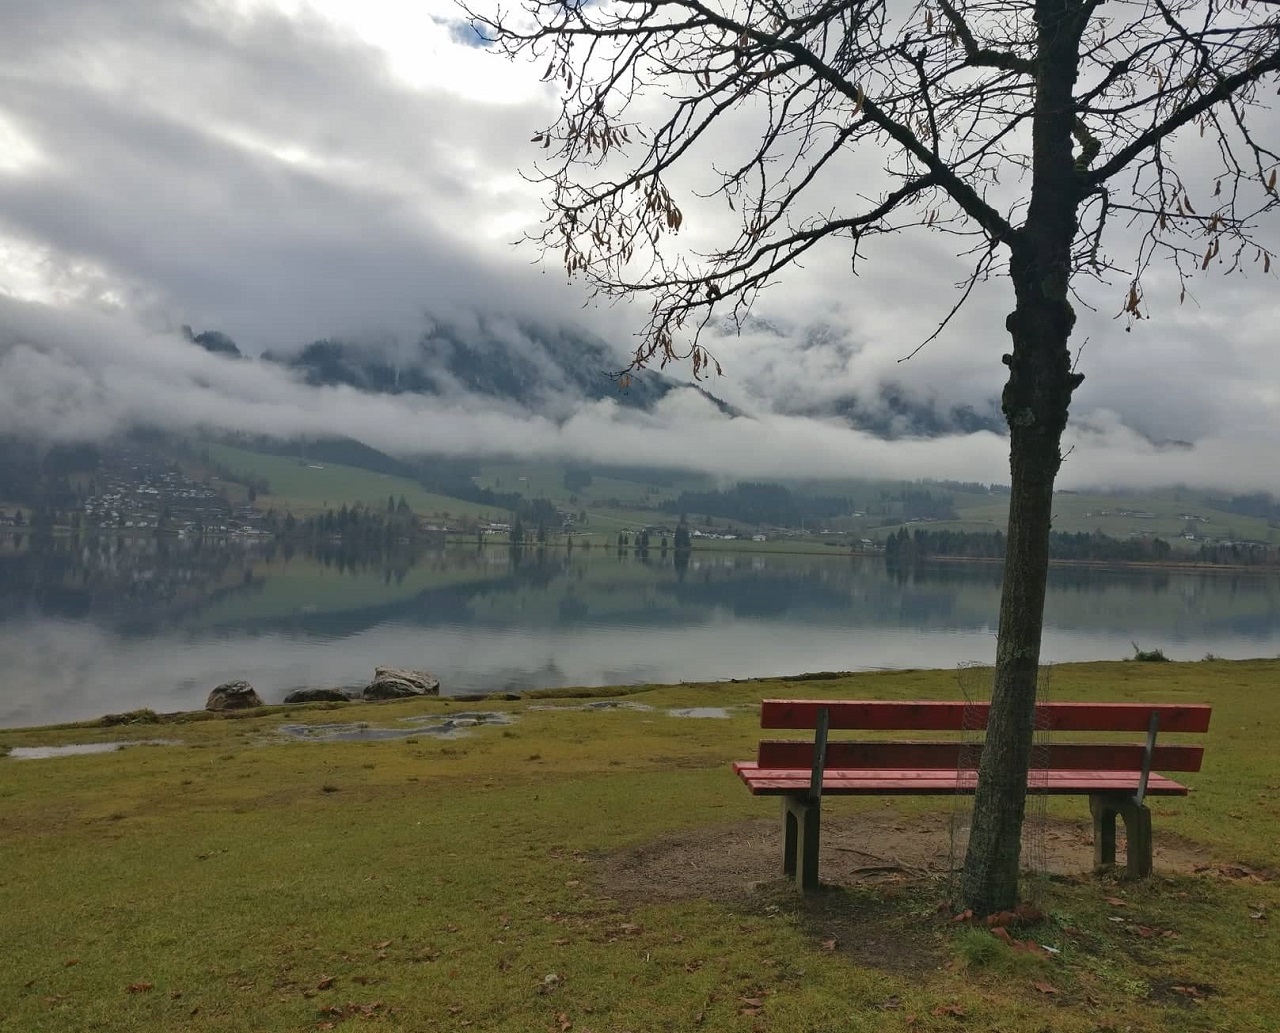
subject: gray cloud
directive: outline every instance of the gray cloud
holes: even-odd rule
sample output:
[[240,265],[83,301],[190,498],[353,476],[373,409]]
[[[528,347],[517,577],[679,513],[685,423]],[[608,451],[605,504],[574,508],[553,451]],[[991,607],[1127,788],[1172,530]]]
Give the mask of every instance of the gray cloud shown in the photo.
[[[346,433],[393,452],[422,449],[669,462],[732,475],[830,474],[1004,480],[1005,443],[988,432],[926,441],[879,441],[812,414],[847,399],[892,421],[885,384],[942,414],[959,405],[989,414],[1003,383],[1004,317],[1012,302],[1006,280],[983,284],[947,332],[912,360],[901,362],[947,313],[964,272],[945,238],[924,234],[876,242],[854,277],[841,247],[829,247],[784,276],[743,331],[711,340],[728,374],[706,385],[751,417],[730,420],[693,392],[672,394],[650,415],[600,401],[556,420],[456,393],[442,399],[370,397],[348,389],[305,387],[280,369],[227,361],[183,345],[174,330],[182,323],[228,331],[247,351],[286,350],[326,335],[363,339],[395,353],[410,346],[434,318],[472,328],[475,338],[537,357],[519,332],[519,320],[586,326],[625,350],[640,321],[632,306],[583,308],[584,293],[507,243],[538,217],[536,196],[514,171],[530,154],[528,137],[551,110],[537,86],[496,100],[462,82],[416,86],[397,76],[384,53],[316,16],[202,2],[9,0],[0,11],[0,127],[0,240],[0,396],[0,429],[97,438],[139,420],[175,427],[202,425],[285,434]],[[1280,308],[1272,279],[1256,275],[1193,286],[1204,296],[1179,307],[1167,272],[1150,277],[1153,319],[1126,333],[1116,319],[1120,287],[1091,288],[1079,309],[1083,372],[1063,484],[1191,482],[1279,489],[1270,458],[1280,440],[1280,362],[1273,345]],[[712,239],[727,213],[690,205],[689,243]],[[1158,447],[1168,439],[1194,442],[1192,449]]]
[[[987,433],[889,442],[852,430],[836,421],[783,415],[761,408],[749,416],[730,419],[695,391],[673,391],[650,412],[628,409],[609,399],[581,405],[571,417],[560,421],[463,394],[443,399],[409,395],[372,395],[344,387],[310,387],[275,364],[223,358],[186,343],[178,334],[147,329],[126,316],[0,300],[0,433],[41,431],[58,439],[100,439],[139,420],[165,427],[252,431],[285,436],[346,434],[393,453],[435,451],[456,454],[556,457],[667,465],[707,471],[724,477],[861,476],[877,478],[943,477],[988,481],[1005,479],[1007,445],[1002,437]],[[1121,483],[1147,485],[1177,482],[1264,489],[1273,483],[1273,467],[1264,459],[1280,445],[1274,426],[1258,426],[1246,447],[1232,436],[1209,436],[1190,449],[1157,447],[1103,411],[1069,432],[1075,450],[1063,469],[1062,486]]]

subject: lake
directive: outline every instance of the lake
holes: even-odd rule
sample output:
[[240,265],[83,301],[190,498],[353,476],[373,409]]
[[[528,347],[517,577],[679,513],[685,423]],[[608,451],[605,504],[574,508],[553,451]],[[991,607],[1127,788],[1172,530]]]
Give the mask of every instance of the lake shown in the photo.
[[[1000,572],[994,565],[947,564],[892,571],[880,557],[694,552],[686,564],[652,549],[647,557],[601,549],[512,553],[506,547],[453,546],[396,557],[308,556],[275,547],[115,539],[0,550],[0,727],[85,719],[143,707],[166,711],[201,708],[211,687],[231,679],[248,679],[268,703],[301,686],[363,686],[377,665],[420,667],[437,674],[446,694],[567,686],[714,680],[818,671],[950,666],[993,662]],[[1280,655],[1280,579],[1252,573],[1059,567],[1051,572],[1043,653],[1044,662],[1125,658],[1137,644],[1178,659]]]

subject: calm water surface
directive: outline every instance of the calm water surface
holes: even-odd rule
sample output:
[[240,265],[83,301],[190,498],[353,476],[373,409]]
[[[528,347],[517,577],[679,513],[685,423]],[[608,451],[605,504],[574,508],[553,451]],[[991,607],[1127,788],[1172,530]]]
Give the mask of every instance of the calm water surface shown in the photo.
[[[647,558],[597,549],[512,555],[504,548],[455,547],[397,559],[312,558],[234,546],[184,546],[151,541],[0,551],[0,727],[75,720],[142,707],[164,710],[200,708],[211,686],[243,677],[269,702],[300,686],[362,686],[378,665],[421,667],[437,673],[447,694],[540,687],[708,680],[829,670],[950,666],[993,660],[1000,571],[991,565],[948,565],[893,572],[879,558],[696,553],[683,565],[653,549]],[[1253,574],[1058,568],[1050,576],[1044,661],[1125,658],[1135,642],[1178,659],[1280,655],[1280,579]]]

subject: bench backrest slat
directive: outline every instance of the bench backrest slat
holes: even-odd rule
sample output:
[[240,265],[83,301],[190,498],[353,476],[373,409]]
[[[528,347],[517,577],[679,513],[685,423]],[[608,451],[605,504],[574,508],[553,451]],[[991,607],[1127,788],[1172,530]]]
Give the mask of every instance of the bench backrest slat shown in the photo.
[[[976,768],[981,754],[981,744],[952,741],[926,741],[890,742],[881,740],[864,742],[828,741],[825,765],[828,773],[840,768],[865,768],[894,770],[943,769]],[[1120,771],[1140,771],[1143,766],[1145,745],[1140,743],[1052,743],[1032,750],[1032,769]],[[763,769],[811,768],[813,760],[813,742],[797,740],[764,740],[759,745],[756,764]],[[1202,746],[1156,744],[1151,767],[1156,771],[1200,771],[1204,750]]]
[[[764,700],[761,709],[761,727],[768,729],[814,729],[819,708],[829,708],[831,730],[928,730],[941,731],[980,730],[985,728],[989,704],[947,701]],[[1053,731],[1090,731],[1147,732],[1152,711],[1159,712],[1159,734],[1180,732],[1199,733],[1208,731],[1212,707],[1204,704],[1078,703],[1043,703],[1037,707],[1037,727]]]

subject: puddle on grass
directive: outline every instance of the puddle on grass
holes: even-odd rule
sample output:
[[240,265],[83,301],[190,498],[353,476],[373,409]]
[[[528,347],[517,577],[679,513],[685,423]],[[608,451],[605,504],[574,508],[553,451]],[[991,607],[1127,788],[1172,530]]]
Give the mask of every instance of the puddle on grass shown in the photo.
[[[583,704],[553,705],[541,705],[529,706],[529,710],[552,711],[606,711],[623,710],[635,712],[655,712],[657,708],[651,705],[629,700],[602,700]],[[740,707],[704,707],[695,707],[669,709],[664,712],[669,716],[680,718],[709,719],[728,719],[731,715],[731,711]]]
[[48,759],[66,756],[97,754],[118,751],[127,747],[142,746],[181,745],[179,740],[144,740],[61,745],[57,746],[15,747],[8,751],[7,756],[13,759]]
[[498,712],[463,712],[442,719],[437,714],[400,719],[408,728],[375,727],[364,722],[321,724],[289,724],[278,727],[279,733],[297,740],[314,742],[357,741],[375,741],[407,738],[425,734],[445,738],[464,734],[471,728],[482,726],[508,725],[512,723],[511,715]]
[[527,709],[539,711],[593,711],[626,710],[636,712],[652,712],[655,708],[650,705],[629,700],[602,700],[581,704],[548,704],[532,705]]

